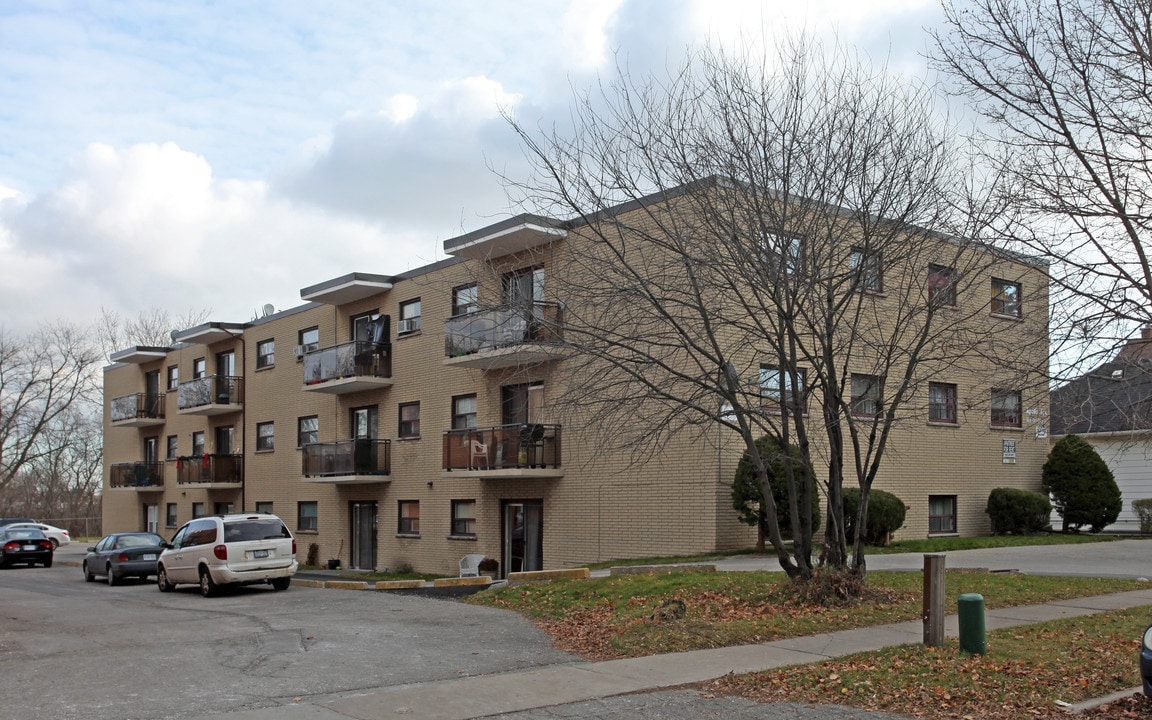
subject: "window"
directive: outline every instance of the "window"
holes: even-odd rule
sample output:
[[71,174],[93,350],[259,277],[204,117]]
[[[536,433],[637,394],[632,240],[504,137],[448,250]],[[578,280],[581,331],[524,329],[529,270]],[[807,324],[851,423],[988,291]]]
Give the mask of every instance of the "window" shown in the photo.
[[274,449],[274,422],[263,422],[256,425],[256,451],[270,451]]
[[419,298],[403,302],[399,306],[400,314],[400,318],[397,329],[398,335],[402,335],[415,332],[421,330],[421,300]]
[[452,398],[452,429],[464,429],[476,427],[477,413],[477,399],[475,394],[457,396]]
[[202,456],[205,452],[205,433],[202,431],[197,431],[192,433],[192,456]]
[[167,368],[167,384],[166,386],[168,390],[174,390],[177,388],[179,381],[179,369],[178,365],[174,365]]
[[853,416],[865,418],[876,418],[880,416],[882,408],[881,401],[881,381],[879,377],[874,375],[853,374],[851,378],[851,412]]
[[299,339],[297,356],[300,357],[305,353],[318,349],[319,345],[319,332],[318,327],[311,327],[299,331],[298,338]]
[[255,503],[255,512],[263,514],[273,514],[273,502],[269,501],[259,501]]
[[929,496],[929,534],[947,534],[956,533],[956,496]]
[[419,402],[414,402],[410,403],[404,403],[399,405],[399,417],[398,436],[401,438],[414,438],[420,436],[420,407]]
[[476,536],[476,500],[452,500],[451,505],[451,534],[455,536]]
[[506,305],[517,308],[531,308],[536,304],[544,301],[545,269],[541,266],[522,268],[505,274],[502,279],[502,285],[503,299]]
[[937,383],[933,382],[929,384],[929,421],[934,422],[955,424],[957,420],[956,396],[956,384]]
[[318,503],[315,501],[298,501],[297,531],[306,532],[318,532]]
[[222,377],[232,377],[236,375],[235,353],[232,351],[226,351],[217,354],[215,359],[216,361],[216,375]]
[[206,376],[206,358],[198,358],[193,360],[192,366],[193,370],[192,375],[193,379],[198,379]]
[[214,514],[220,515],[234,513],[234,504],[231,502],[224,501],[226,502],[214,502]]
[[471,313],[478,310],[478,289],[475,283],[457,287],[452,289],[452,315],[457,316]]
[[205,515],[205,504],[202,502],[192,502],[192,518],[194,519],[202,517]]
[[318,442],[318,416],[307,416],[298,418],[298,447]]
[[867,250],[861,247],[853,247],[850,252],[849,263],[854,276],[854,284],[857,289],[875,292],[883,292],[882,262],[880,252],[875,250]]
[[992,278],[991,285],[992,290],[991,309],[992,314],[1014,317],[1021,317],[1021,284],[996,278]]
[[761,260],[768,276],[773,277],[795,274],[802,269],[802,239],[797,236],[785,236],[775,233],[765,233],[762,238]]
[[358,342],[369,342],[373,341],[373,324],[375,319],[379,317],[377,309],[357,315],[350,318],[350,322],[351,340]]
[[1019,391],[993,389],[991,393],[991,425],[998,427],[1010,427],[1017,428],[1022,427],[1021,416],[1021,395]]
[[171,528],[176,527],[178,523],[177,508],[177,503],[166,503],[165,520],[165,526]]
[[806,400],[805,393],[806,371],[802,369],[798,369],[791,372],[781,372],[779,367],[761,364],[759,375],[760,394],[762,399],[762,406],[779,408],[783,405],[791,410],[794,402],[799,401],[800,412],[806,412]]
[[272,339],[258,341],[256,348],[256,368],[259,369],[273,366],[275,362],[274,354],[275,348],[275,341]]
[[417,535],[420,533],[420,514],[419,501],[398,501],[398,508],[399,513],[398,520],[398,534]]
[[171,435],[166,438],[167,445],[166,446],[166,459],[172,460],[178,458],[178,436],[174,435]]
[[933,264],[929,264],[927,287],[929,304],[932,308],[947,307],[955,307],[957,303],[957,288],[954,268]]

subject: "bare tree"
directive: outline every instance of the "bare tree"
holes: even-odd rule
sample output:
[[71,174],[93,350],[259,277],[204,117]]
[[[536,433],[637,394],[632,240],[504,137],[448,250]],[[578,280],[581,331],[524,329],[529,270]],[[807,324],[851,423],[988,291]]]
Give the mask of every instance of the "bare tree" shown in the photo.
[[188,329],[208,320],[210,309],[196,311],[190,309],[182,315],[174,316],[166,310],[156,308],[140,311],[135,318],[124,319],[116,312],[102,307],[98,333],[102,352],[106,358],[113,353],[131,346],[168,347],[171,343],[171,335],[172,331]]
[[67,430],[77,416],[99,407],[98,381],[95,372],[101,355],[85,333],[69,325],[58,324],[41,328],[23,337],[17,338],[0,331],[0,491],[5,490],[16,477],[38,463],[52,460],[60,451],[60,444],[69,442]]
[[[826,61],[819,48],[799,41],[756,66],[749,58],[704,48],[667,80],[630,78],[623,70],[615,83],[579,99],[569,132],[538,133],[513,120],[537,172],[528,181],[505,179],[524,207],[547,216],[574,215],[566,242],[541,251],[552,254],[548,293],[564,306],[564,343],[574,352],[565,362],[564,410],[583,417],[582,427],[598,428],[602,443],[644,456],[681,434],[727,427],[747,450],[766,499],[767,538],[788,576],[804,580],[815,573],[809,483],[796,483],[798,461],[820,479],[826,499],[825,561],[863,573],[867,495],[882,464],[891,432],[925,396],[929,370],[1013,357],[1018,349],[991,348],[974,317],[988,314],[987,303],[955,305],[956,294],[983,277],[990,264],[1007,259],[960,238],[978,237],[993,209],[972,199],[949,128],[935,118],[932,92],[900,82],[842,56]],[[800,458],[783,457],[793,547],[783,542],[766,468],[755,441],[764,434],[776,438],[779,447],[799,446]],[[844,479],[853,478],[863,494],[850,558],[842,507]],[[929,268],[939,266],[934,288]]]
[[958,82],[957,91],[969,97],[972,106],[987,122],[982,140],[988,165],[1008,178],[1006,198],[1017,211],[1000,217],[997,230],[1024,251],[1050,258],[1056,293],[1053,342],[1057,357],[1074,374],[1099,361],[1099,353],[1109,353],[1138,326],[1152,324],[1152,268],[1147,245],[1152,227],[1152,131],[1148,125],[1152,112],[1152,5],[1144,0],[943,0],[947,27],[936,34],[935,62]]
[[102,476],[102,433],[101,420],[98,414],[82,414],[82,410],[99,410],[98,405],[76,409],[60,416],[45,429],[40,439],[45,451],[22,468],[5,491],[5,503],[8,513],[26,515],[66,527],[74,534],[89,534],[93,528],[91,521],[99,519]]

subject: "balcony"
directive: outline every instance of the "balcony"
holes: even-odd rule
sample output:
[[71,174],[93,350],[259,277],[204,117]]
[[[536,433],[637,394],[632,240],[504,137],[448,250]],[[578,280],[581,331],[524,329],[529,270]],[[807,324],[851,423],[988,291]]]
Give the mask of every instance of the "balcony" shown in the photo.
[[243,456],[234,454],[209,454],[181,457],[176,460],[177,474],[177,483],[183,488],[218,489],[239,489],[243,481]]
[[391,349],[388,343],[379,344],[365,341],[355,341],[306,353],[303,357],[303,375],[305,391],[335,394],[344,394],[392,386],[391,371]]
[[211,375],[179,384],[177,389],[178,401],[178,414],[191,415],[212,416],[243,411],[243,377]]
[[488,370],[550,361],[561,356],[560,342],[563,338],[563,308],[555,303],[536,302],[529,307],[511,307],[475,312],[450,318],[445,324],[445,365]]
[[563,476],[561,465],[561,425],[530,424],[526,425],[507,425],[446,431],[443,437],[443,477],[471,477],[492,479],[511,478],[558,478]]
[[163,425],[165,421],[165,397],[160,394],[135,393],[111,399],[110,415],[112,427],[133,427],[137,428]]
[[163,491],[164,487],[163,474],[164,464],[160,462],[126,462],[110,464],[110,487],[115,490],[122,490],[136,492],[148,492]]
[[302,448],[302,473],[306,482],[333,484],[374,484],[390,482],[390,441],[371,439],[345,439],[336,441],[305,444]]

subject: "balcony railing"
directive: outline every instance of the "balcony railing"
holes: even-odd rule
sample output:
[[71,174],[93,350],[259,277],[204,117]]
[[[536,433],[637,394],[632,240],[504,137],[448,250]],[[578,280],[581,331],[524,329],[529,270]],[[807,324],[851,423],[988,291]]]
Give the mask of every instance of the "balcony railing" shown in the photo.
[[128,424],[138,421],[148,424],[156,424],[165,418],[164,405],[165,398],[162,394],[135,393],[111,399],[111,422],[116,423]]
[[177,472],[177,483],[182,485],[191,484],[237,485],[243,482],[243,456],[234,454],[208,454],[179,457],[176,462]]
[[450,318],[445,322],[445,356],[450,357],[459,357],[480,352],[530,343],[556,343],[562,340],[563,316],[562,307],[555,303],[538,302],[528,307],[510,307],[475,312]]
[[164,464],[160,462],[126,462],[124,463],[113,463],[110,467],[110,487],[115,488],[154,488],[161,489],[163,485],[163,470]]
[[336,441],[305,444],[302,448],[302,474],[307,477],[374,476],[386,476],[390,474],[390,439],[345,439]]
[[178,398],[178,410],[186,411],[204,408],[224,406],[224,410],[230,409],[226,406],[235,406],[238,410],[243,403],[243,377],[212,375],[180,383],[177,390]]
[[305,386],[335,380],[358,377],[392,378],[391,354],[386,347],[366,341],[355,341],[305,353],[303,357],[303,374]]
[[488,470],[546,468],[559,468],[561,464],[561,425],[515,424],[445,431],[443,438],[443,469],[448,470]]

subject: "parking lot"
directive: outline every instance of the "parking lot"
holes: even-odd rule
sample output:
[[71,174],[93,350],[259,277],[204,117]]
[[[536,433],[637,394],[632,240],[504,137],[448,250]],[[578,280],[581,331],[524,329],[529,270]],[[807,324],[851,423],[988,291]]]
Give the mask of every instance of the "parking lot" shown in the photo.
[[61,552],[53,568],[11,568],[0,571],[0,715],[7,720],[131,720],[137,718],[182,718],[277,705],[372,688],[514,670],[576,659],[551,648],[548,639],[517,615],[445,601],[382,593],[292,588],[280,594],[265,586],[244,588],[208,600],[191,585],[163,595],[154,584],[130,580],[117,587],[84,582],[80,568],[63,564],[68,560],[78,561],[84,553],[74,546]]

